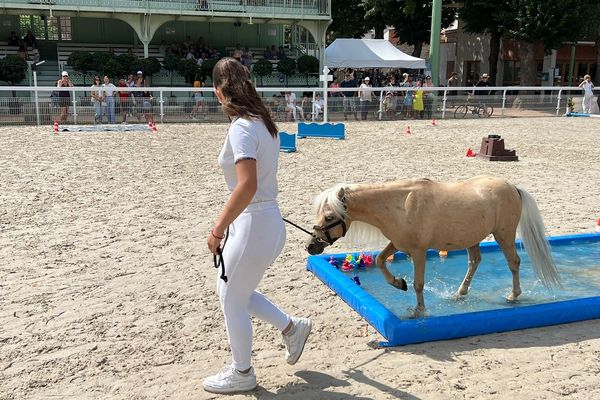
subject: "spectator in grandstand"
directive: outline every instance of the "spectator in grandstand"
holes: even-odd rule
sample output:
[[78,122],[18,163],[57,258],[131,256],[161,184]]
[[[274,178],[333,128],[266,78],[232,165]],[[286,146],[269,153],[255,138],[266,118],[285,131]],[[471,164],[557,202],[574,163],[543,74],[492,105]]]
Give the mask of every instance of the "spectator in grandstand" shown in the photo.
[[[270,53],[271,57],[267,59],[273,60],[277,59],[277,51],[275,47],[275,45],[271,45],[270,49]],[[267,58],[266,56],[265,54],[265,58]]]
[[168,46],[167,45],[164,39],[162,39],[160,44],[159,47],[159,54],[163,57],[166,55]]
[[70,81],[68,71],[63,71],[61,75],[61,79],[57,81],[59,105],[60,109],[60,123],[66,123],[68,116],[68,111],[69,105],[71,101],[71,92],[66,89],[75,85]]
[[360,86],[360,90],[358,93],[360,104],[361,119],[366,120],[373,98],[372,87],[370,84],[370,79],[368,76],[364,78],[363,82]]
[[277,52],[277,58],[279,59],[283,59],[287,58],[287,55],[283,46],[279,46],[279,48]]
[[10,35],[7,40],[7,45],[10,46],[18,46],[19,44],[19,37],[17,36],[15,31],[11,31]]
[[193,50],[193,43],[190,36],[188,35],[187,34],[183,43],[182,42],[183,47],[186,52],[190,50]]
[[250,48],[246,47],[243,53],[242,60],[242,64],[247,67],[250,72],[254,60],[253,59],[253,53],[248,49]]
[[[119,103],[119,110],[122,117],[122,124],[127,124],[127,117],[131,112],[131,92],[123,90],[118,91]],[[117,87],[121,88],[125,88],[129,87],[125,77],[123,75],[118,82]]]
[[[356,91],[342,91],[343,101],[343,105],[344,119],[347,120],[348,114],[353,113],[355,120],[359,120],[357,112],[357,108],[355,100],[355,97],[357,93]],[[352,79],[350,74],[346,73],[344,79],[340,85],[341,88],[356,88],[356,81]]]
[[594,85],[591,81],[591,75],[585,75],[583,80],[578,87],[583,89],[584,95],[582,103],[583,113],[587,114],[592,112],[592,101],[594,96],[593,91]]
[[37,47],[37,40],[31,30],[28,30],[26,34],[23,38],[24,41],[26,46],[28,47],[35,48]]
[[[219,159],[230,193],[227,201],[208,235],[207,245],[215,260],[219,259],[223,266],[221,278],[217,278],[217,290],[223,314],[233,361],[219,373],[208,377],[203,382],[203,389],[215,393],[244,392],[254,390],[257,386],[255,373],[252,367],[252,327],[251,314],[277,328],[281,333],[286,352],[286,362],[291,365],[295,364],[303,352],[306,341],[311,331],[311,321],[306,318],[296,318],[286,313],[256,289],[263,277],[267,268],[281,252],[285,242],[285,228],[277,202],[277,169],[279,154],[278,128],[269,114],[243,65],[231,58],[225,58],[217,62],[213,71],[215,93],[231,121]],[[232,234],[226,235],[230,226]]]
[[265,59],[269,60],[273,59],[274,55],[271,51],[269,47],[268,46],[265,48],[264,57]]
[[[190,118],[196,120],[196,114],[199,110],[203,108],[203,93],[199,90],[193,91],[194,105],[190,113]],[[198,88],[202,87],[202,82],[200,76],[197,74],[193,83],[193,88]],[[206,115],[205,118],[206,120]]]
[[237,43],[235,48],[232,53],[232,57],[238,61],[242,62],[243,52],[240,47],[240,45],[241,44]]
[[93,84],[91,87],[91,101],[94,107],[95,114],[94,115],[94,124],[102,123],[102,92],[101,88],[102,88],[101,80],[99,76],[95,76],[93,80]]
[[115,124],[115,101],[114,97],[115,89],[115,85],[111,82],[110,78],[107,74],[103,79],[104,82],[103,87],[103,103],[109,124]]

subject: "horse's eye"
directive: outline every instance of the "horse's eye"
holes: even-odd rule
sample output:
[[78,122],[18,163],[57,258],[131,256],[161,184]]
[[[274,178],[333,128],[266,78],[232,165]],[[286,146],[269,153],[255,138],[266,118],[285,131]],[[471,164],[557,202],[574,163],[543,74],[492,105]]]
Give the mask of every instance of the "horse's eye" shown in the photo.
[[325,221],[329,222],[333,221],[334,217],[332,216],[326,216],[325,219]]

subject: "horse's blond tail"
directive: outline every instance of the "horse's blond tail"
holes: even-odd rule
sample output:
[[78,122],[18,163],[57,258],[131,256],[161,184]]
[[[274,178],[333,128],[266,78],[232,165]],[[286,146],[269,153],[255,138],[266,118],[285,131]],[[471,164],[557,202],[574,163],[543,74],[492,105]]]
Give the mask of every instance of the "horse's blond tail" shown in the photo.
[[518,227],[518,231],[528,255],[531,261],[534,271],[539,279],[546,287],[553,288],[561,288],[561,283],[557,268],[553,260],[551,250],[548,242],[545,237],[545,227],[540,213],[535,200],[528,192],[521,188],[517,188],[522,200],[522,211]]

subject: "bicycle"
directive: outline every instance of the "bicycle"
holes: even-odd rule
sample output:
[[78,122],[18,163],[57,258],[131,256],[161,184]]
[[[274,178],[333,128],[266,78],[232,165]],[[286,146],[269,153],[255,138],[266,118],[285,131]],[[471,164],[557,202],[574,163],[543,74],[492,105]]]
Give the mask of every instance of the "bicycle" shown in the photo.
[[468,94],[466,102],[463,104],[458,106],[454,112],[454,118],[465,118],[469,111],[473,114],[479,117],[483,117],[488,118],[492,116],[494,110],[493,106],[483,103],[479,103],[475,105],[469,104],[470,99],[474,96],[469,93]]

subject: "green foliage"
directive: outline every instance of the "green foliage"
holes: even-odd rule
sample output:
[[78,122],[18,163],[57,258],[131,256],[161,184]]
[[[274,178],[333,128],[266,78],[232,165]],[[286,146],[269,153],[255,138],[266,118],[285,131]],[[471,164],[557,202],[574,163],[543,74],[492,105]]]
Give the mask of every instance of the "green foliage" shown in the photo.
[[185,79],[186,83],[193,83],[196,75],[200,73],[200,68],[195,60],[191,59],[186,59],[181,61],[178,71]]
[[270,75],[273,71],[273,67],[272,63],[268,60],[264,59],[259,59],[254,65],[253,69],[253,73],[257,76],[262,77]]
[[125,70],[122,64],[115,58],[108,58],[104,63],[102,74],[108,76],[112,79],[117,78],[125,73]]
[[0,80],[2,81],[9,82],[12,86],[26,78],[27,65],[26,61],[20,57],[16,55],[9,55],[4,58],[0,60]]
[[205,59],[202,63],[201,67],[200,68],[200,74],[204,79],[207,78],[211,78],[212,80],[212,75],[214,67],[219,60],[214,58],[210,58],[212,59]]
[[127,74],[135,72],[135,67],[137,60],[137,59],[134,55],[126,53],[124,53],[117,56],[116,59],[121,65],[123,70],[123,74]]
[[329,43],[333,42],[336,38],[360,38],[373,26],[369,26],[365,20],[364,11],[362,4],[362,0],[331,0],[332,17],[333,21],[328,30],[327,41]]
[[304,74],[315,73],[319,73],[319,61],[316,57],[309,55],[301,55],[297,60],[297,67],[299,72]]
[[95,61],[93,56],[90,52],[82,51],[73,51],[69,56],[67,60],[67,64],[71,66],[75,70],[85,74],[86,72],[94,70],[96,66]]
[[109,53],[105,52],[97,52],[92,55],[94,62],[94,70],[101,74],[104,74],[105,70],[105,66],[109,61],[110,60],[115,60],[115,58],[114,54]]
[[180,57],[173,54],[169,54],[164,57],[163,62],[163,67],[168,71],[175,71],[179,69],[181,63],[181,59]]
[[294,74],[296,70],[296,63],[294,60],[289,58],[287,58],[279,60],[277,68],[278,71],[287,77],[288,77]]
[[150,57],[142,59],[138,59],[136,63],[134,64],[136,68],[134,69],[143,71],[144,75],[150,77],[156,73],[159,72],[162,67],[158,59],[154,57]]

